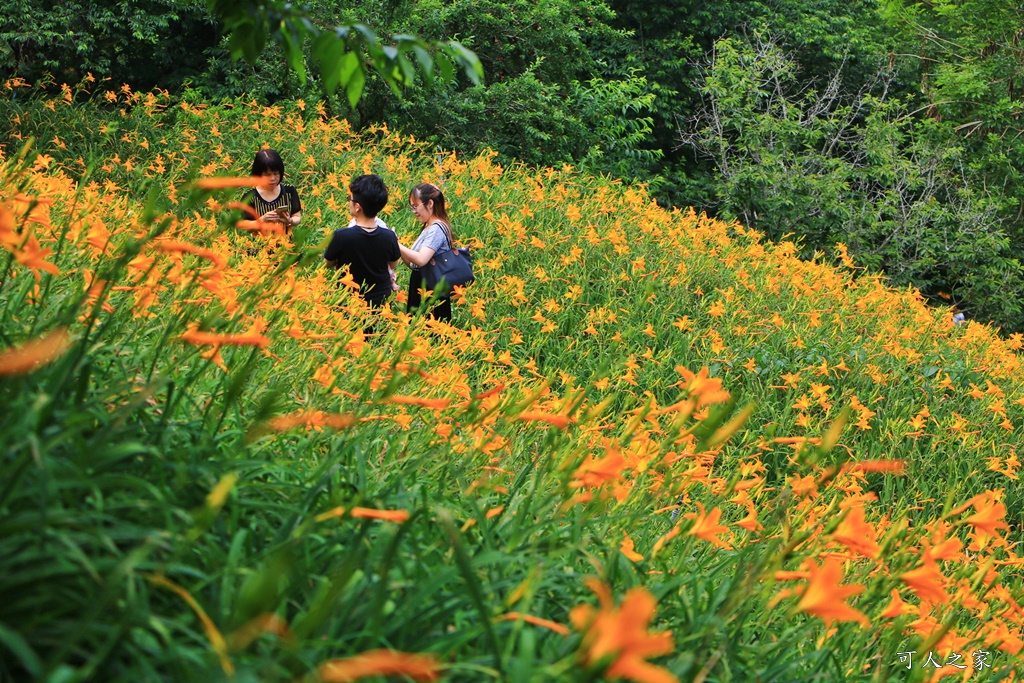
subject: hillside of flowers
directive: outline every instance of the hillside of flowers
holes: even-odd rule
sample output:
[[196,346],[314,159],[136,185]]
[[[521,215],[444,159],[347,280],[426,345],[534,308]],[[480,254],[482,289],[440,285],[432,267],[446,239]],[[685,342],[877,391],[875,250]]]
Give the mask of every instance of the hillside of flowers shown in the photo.
[[[743,226],[657,206],[643,189],[561,168],[502,167],[489,156],[465,159],[384,128],[358,132],[308,102],[273,108],[240,102],[213,105],[99,84],[45,91],[13,81],[4,85],[0,215],[0,679],[51,681],[608,681],[1015,680],[1023,673],[1024,598],[1017,544],[1024,515],[1017,449],[1024,424],[1020,339],[974,322],[954,326],[951,311],[926,306],[916,291],[896,291],[849,259],[842,245],[812,261],[798,260],[793,243],[771,244]],[[471,247],[477,282],[456,293],[452,326],[404,314],[404,292],[380,314],[368,311],[345,277],[323,265],[322,251],[333,230],[347,224],[347,181],[363,173],[379,173],[392,191],[383,217],[408,246],[420,228],[407,208],[409,187],[431,181],[445,189],[457,242]],[[263,146],[279,150],[303,201],[303,222],[292,238],[240,231],[238,202],[253,154]]]

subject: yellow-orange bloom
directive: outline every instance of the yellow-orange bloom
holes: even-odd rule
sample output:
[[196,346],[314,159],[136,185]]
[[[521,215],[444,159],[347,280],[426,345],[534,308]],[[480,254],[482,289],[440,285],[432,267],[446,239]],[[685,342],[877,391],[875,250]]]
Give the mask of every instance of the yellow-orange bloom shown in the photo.
[[906,464],[904,460],[894,459],[878,459],[844,463],[841,468],[842,471],[869,472],[900,474],[904,472]]
[[678,679],[665,669],[646,662],[646,658],[670,653],[675,648],[671,632],[650,633],[647,626],[654,615],[656,603],[654,598],[645,588],[637,587],[627,592],[618,608],[614,607],[608,585],[590,577],[585,583],[598,597],[601,606],[597,608],[589,604],[578,605],[570,611],[570,621],[575,629],[584,635],[579,654],[585,666],[590,667],[602,662],[610,662],[604,672],[606,679],[625,678],[641,683],[678,683]]
[[573,476],[573,487],[599,487],[607,483],[618,481],[623,475],[628,463],[620,451],[613,445],[608,445],[606,451],[606,456],[600,459],[596,459],[592,456],[588,456],[575,472]]
[[849,510],[832,535],[832,539],[869,558],[876,558],[881,549],[876,541],[876,533],[874,527],[865,521],[865,515],[862,507],[858,506]]
[[552,425],[560,429],[566,429],[570,422],[570,418],[565,415],[556,414],[541,412],[524,412],[516,416],[518,420],[544,422]]
[[863,613],[844,602],[848,597],[859,594],[864,590],[864,586],[856,584],[839,586],[844,574],[839,560],[829,557],[822,565],[813,567],[810,571],[810,582],[805,588],[801,599],[797,606],[798,609],[823,620],[827,626],[835,622],[856,621],[866,628],[870,626],[870,621]]
[[748,508],[748,514],[743,518],[734,524],[739,527],[755,533],[764,529],[764,527],[759,523],[757,511],[752,503]]
[[620,546],[620,550],[630,561],[635,562],[644,561],[644,556],[635,551],[634,541],[626,534],[622,543]]
[[32,271],[35,279],[37,283],[41,281],[41,277],[38,271],[44,271],[54,275],[60,275],[60,271],[55,264],[43,260],[54,252],[50,248],[42,249],[34,236],[30,236],[23,246],[19,249],[14,250],[14,256],[19,263]]
[[993,491],[987,491],[976,496],[971,500],[977,512],[963,520],[975,527],[978,531],[991,536],[997,536],[999,529],[1010,529],[1004,520],[1006,513],[1006,508],[1004,504],[998,501]]
[[234,334],[223,334],[199,331],[195,326],[178,337],[183,341],[197,345],[252,345],[264,348],[268,346],[271,341],[266,336],[256,333]]
[[931,602],[945,603],[950,601],[950,597],[946,592],[944,586],[944,578],[935,561],[926,558],[923,565],[916,569],[906,572],[900,576],[901,580],[909,586],[920,599]]
[[214,270],[222,270],[227,267],[227,261],[222,255],[210,249],[203,248],[187,242],[171,240],[169,241],[158,243],[157,247],[162,251],[172,253],[188,253],[208,259],[214,264]]
[[681,382],[679,384],[685,387],[691,397],[696,397],[698,407],[711,404],[724,402],[730,399],[730,393],[722,388],[722,381],[717,378],[709,378],[709,369],[705,366],[696,374],[692,372],[682,365],[674,367],[676,371],[684,377],[685,383]]
[[728,527],[719,524],[722,512],[720,508],[716,506],[710,513],[706,513],[702,504],[698,502],[699,513],[686,513],[684,517],[696,520],[687,534],[707,541],[717,546],[728,549],[732,547],[730,543],[718,537],[722,533],[728,533]]
[[433,656],[400,652],[380,649],[370,651],[348,658],[327,661],[320,665],[318,673],[320,680],[326,683],[349,683],[373,676],[405,676],[417,681],[436,681],[440,674],[440,664]]
[[407,511],[401,510],[384,510],[360,507],[347,508],[340,506],[316,516],[315,520],[319,522],[334,518],[345,516],[347,512],[351,518],[371,519],[403,523],[409,519],[410,515]]
[[497,618],[500,621],[515,621],[520,620],[535,625],[547,628],[564,636],[569,636],[569,628],[562,624],[556,622],[531,615],[517,612],[509,612]]
[[893,588],[891,591],[891,601],[879,616],[883,618],[895,618],[910,611],[909,606],[901,598],[897,589]]
[[201,189],[213,189],[236,188],[254,187],[261,182],[261,178],[253,176],[247,177],[214,177],[202,178],[195,181],[195,186]]
[[241,650],[245,648],[264,633],[272,633],[284,639],[290,639],[290,633],[287,623],[277,615],[272,613],[264,613],[253,618],[231,633],[226,640],[230,650]]
[[429,408],[437,410],[441,410],[447,407],[451,403],[450,399],[435,399],[412,396],[396,395],[388,396],[387,401],[398,404],[407,405],[415,405]]
[[58,328],[40,338],[26,342],[25,344],[0,351],[0,375],[10,375],[25,374],[42,365],[49,363],[58,358],[66,352],[71,344],[70,336],[65,328]]
[[329,413],[316,410],[301,410],[292,413],[275,417],[266,423],[266,427],[273,431],[287,431],[296,427],[303,427],[307,429],[320,429],[327,427],[334,429],[343,429],[353,426],[357,421],[354,415],[348,414]]

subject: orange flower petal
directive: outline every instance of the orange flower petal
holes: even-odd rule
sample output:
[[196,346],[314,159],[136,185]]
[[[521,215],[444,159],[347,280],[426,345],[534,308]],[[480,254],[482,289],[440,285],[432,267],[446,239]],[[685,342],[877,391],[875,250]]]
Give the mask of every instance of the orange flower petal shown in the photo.
[[416,681],[436,681],[440,674],[440,664],[433,656],[407,653],[381,649],[366,652],[352,657],[324,662],[319,668],[319,678],[325,683],[349,683],[372,676],[405,676]]
[[535,625],[547,628],[564,636],[568,636],[570,631],[568,627],[562,624],[556,622],[531,615],[517,612],[510,612],[498,617],[498,621],[515,621],[520,620]]
[[0,351],[0,375],[15,375],[28,373],[40,366],[49,363],[63,355],[70,348],[71,340],[68,331],[64,328],[58,328],[40,338],[27,342],[23,345]]
[[202,178],[195,181],[195,186],[202,189],[244,188],[249,187],[254,187],[259,183],[261,179],[253,176],[247,177],[214,177]]

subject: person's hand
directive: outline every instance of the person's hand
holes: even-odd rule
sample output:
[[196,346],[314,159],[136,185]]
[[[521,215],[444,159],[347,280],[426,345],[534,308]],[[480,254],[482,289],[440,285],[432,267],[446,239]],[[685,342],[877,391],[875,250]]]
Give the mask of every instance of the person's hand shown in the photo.
[[286,222],[287,218],[283,218],[280,214],[273,210],[267,212],[261,216],[260,220],[264,222]]

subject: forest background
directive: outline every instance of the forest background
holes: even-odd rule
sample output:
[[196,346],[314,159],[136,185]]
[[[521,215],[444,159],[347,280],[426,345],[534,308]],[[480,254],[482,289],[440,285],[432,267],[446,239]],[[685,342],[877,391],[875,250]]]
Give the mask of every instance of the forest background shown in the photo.
[[[918,287],[927,298],[958,306],[967,316],[1012,332],[1024,330],[1022,122],[1024,8],[1008,0],[817,0],[724,1],[670,0],[525,0],[337,2],[312,0],[303,9],[314,27],[361,22],[382,36],[414,35],[427,40],[455,39],[477,53],[487,81],[459,78],[418,82],[398,95],[371,70],[354,110],[347,96],[315,68],[310,41],[270,43],[254,64],[234,60],[217,11],[233,3],[189,0],[1,0],[0,61],[3,76],[76,83],[88,75],[140,89],[160,88],[188,101],[324,101],[329,115],[348,118],[357,130],[383,124],[462,155],[493,149],[501,160],[556,167],[569,163],[582,170],[644,183],[660,203],[737,220],[773,239],[794,238],[808,257],[842,242],[860,265],[885,273],[893,285]],[[285,52],[291,48],[301,57],[299,71]]]

